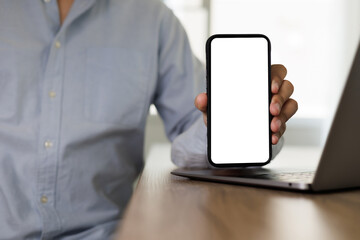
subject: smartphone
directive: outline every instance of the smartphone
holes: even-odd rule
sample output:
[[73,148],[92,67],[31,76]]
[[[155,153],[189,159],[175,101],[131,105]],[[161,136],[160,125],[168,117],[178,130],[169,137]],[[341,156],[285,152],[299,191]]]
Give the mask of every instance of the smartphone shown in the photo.
[[270,84],[271,68],[271,44],[269,38],[261,34],[220,34],[211,36],[206,42],[206,51],[207,83],[208,106],[207,111],[208,123],[207,127],[208,159],[211,164],[216,167],[232,167],[261,166],[270,162],[272,153],[271,149],[271,131],[270,127],[271,117],[269,106],[271,98]]

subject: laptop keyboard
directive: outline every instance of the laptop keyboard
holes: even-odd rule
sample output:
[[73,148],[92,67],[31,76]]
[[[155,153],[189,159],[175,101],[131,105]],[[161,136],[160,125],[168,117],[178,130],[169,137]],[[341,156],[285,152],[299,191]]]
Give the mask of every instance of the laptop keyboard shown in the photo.
[[264,176],[268,177],[273,180],[280,181],[288,182],[305,183],[310,183],[313,181],[315,173],[314,171],[310,171],[306,172],[289,172],[283,173],[267,174]]

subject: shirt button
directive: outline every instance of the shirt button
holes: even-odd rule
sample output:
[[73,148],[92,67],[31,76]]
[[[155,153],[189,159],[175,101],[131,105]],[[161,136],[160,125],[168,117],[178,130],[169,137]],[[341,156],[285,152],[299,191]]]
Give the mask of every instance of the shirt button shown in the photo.
[[48,198],[46,196],[42,196],[40,200],[42,204],[43,203],[44,204],[48,202]]
[[49,97],[51,98],[55,98],[56,96],[56,92],[52,91],[49,92]]
[[61,46],[61,43],[58,41],[55,42],[55,47],[58,48],[62,47]]
[[44,145],[46,149],[47,148],[51,148],[53,145],[54,144],[50,141],[45,141]]

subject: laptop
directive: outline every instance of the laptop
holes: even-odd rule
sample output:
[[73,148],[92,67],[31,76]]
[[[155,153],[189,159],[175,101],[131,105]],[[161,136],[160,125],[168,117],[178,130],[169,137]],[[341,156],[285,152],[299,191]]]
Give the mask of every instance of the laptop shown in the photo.
[[177,169],[171,172],[171,174],[198,180],[266,187],[278,188],[290,190],[314,192],[344,189],[360,187],[360,83],[360,44],[359,44],[353,63],[352,67],[344,88],[323,150],[317,168],[311,171],[279,171],[274,169],[253,167],[249,168],[225,169]]

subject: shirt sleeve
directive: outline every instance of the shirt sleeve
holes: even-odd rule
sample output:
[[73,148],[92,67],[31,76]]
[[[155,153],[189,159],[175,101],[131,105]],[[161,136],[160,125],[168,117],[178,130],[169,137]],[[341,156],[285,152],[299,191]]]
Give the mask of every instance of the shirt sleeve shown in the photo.
[[[159,38],[160,42],[159,51],[158,83],[154,99],[154,103],[160,115],[163,119],[167,136],[172,143],[171,156],[172,161],[179,167],[194,168],[204,168],[211,167],[207,159],[207,129],[203,121],[202,113],[194,107],[194,102],[195,96],[199,93],[205,91],[206,82],[205,73],[205,67],[198,59],[194,57],[186,34],[183,28],[177,19],[168,8],[164,14],[160,29],[160,34]],[[273,146],[273,158],[277,155],[283,144],[283,138],[279,143]]]
[[205,91],[205,69],[198,59],[194,57],[185,31],[170,9],[164,6],[163,16],[160,24],[159,37],[158,64],[158,79],[154,96],[153,102],[157,109],[164,123],[166,135],[171,142],[180,134],[187,130],[195,123],[198,118],[202,116],[201,112],[196,109],[194,105],[194,99],[197,94]]

